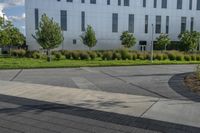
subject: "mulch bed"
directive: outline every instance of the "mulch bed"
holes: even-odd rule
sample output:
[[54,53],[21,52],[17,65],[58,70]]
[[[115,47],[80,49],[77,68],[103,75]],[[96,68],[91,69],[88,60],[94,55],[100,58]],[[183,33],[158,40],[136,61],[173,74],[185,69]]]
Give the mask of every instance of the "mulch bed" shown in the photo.
[[200,94],[200,81],[195,74],[191,74],[186,77],[185,78],[185,82],[186,84],[192,91],[197,93]]

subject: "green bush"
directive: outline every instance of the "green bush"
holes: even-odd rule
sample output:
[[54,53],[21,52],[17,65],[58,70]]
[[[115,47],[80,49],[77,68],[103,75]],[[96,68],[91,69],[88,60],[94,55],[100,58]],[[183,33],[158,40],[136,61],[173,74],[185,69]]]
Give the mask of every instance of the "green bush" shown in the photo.
[[176,60],[179,61],[183,61],[184,60],[184,56],[181,54],[177,54],[176,56]]
[[72,58],[75,60],[79,60],[80,58],[80,52],[78,51],[73,51],[71,54]]
[[32,58],[37,59],[41,59],[42,58],[42,54],[38,52],[35,52],[32,54]]
[[155,57],[156,60],[161,60],[159,61],[163,60],[163,54],[156,54]]
[[65,51],[64,55],[66,59],[71,59],[72,57],[72,52],[68,51]]
[[163,54],[163,60],[167,60],[168,59],[168,55],[167,54]]
[[131,58],[131,54],[129,53],[128,49],[122,49],[118,51],[121,53],[121,56],[123,60],[130,59]]
[[11,53],[11,55],[17,57],[21,58],[26,56],[26,50],[22,49],[15,49],[17,50],[12,50]]
[[136,60],[137,59],[137,55],[138,54],[134,53],[132,55],[132,60]]
[[184,56],[185,61],[191,61],[191,56],[187,55]]
[[191,55],[191,59],[192,61],[196,61],[196,55],[192,54],[194,55]]
[[113,60],[121,60],[122,59],[121,54],[115,51],[113,54],[113,58],[112,56]]
[[88,53],[91,60],[95,60],[95,59],[97,56],[96,52],[92,51],[89,51]]
[[176,60],[176,54],[174,53],[168,53],[168,59],[174,61],[172,60]]
[[196,55],[196,60],[199,61],[200,61],[200,55],[198,55],[197,57]]
[[62,58],[62,54],[59,52],[58,52],[54,54],[56,60],[60,60]]
[[102,59],[105,60],[112,60],[113,56],[112,58],[113,54],[111,51],[106,51],[108,52],[104,52],[102,56]]
[[145,60],[145,55],[140,53],[140,54],[137,55],[137,58],[141,60]]
[[86,52],[81,52],[80,55],[80,59],[83,60],[89,60],[90,58],[89,54]]

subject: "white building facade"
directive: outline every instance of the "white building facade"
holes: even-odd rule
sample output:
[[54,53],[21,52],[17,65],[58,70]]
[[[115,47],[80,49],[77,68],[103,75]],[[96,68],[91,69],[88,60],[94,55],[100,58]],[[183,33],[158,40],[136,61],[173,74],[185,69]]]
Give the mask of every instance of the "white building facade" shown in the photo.
[[25,4],[26,6],[26,30],[27,44],[30,50],[36,50],[41,48],[37,43],[32,36],[38,28],[39,24],[42,14],[47,14],[47,16],[52,17],[55,21],[59,23],[63,31],[63,34],[65,39],[63,43],[58,49],[76,50],[85,49],[89,49],[81,43],[80,36],[86,29],[87,25],[91,25],[95,31],[98,42],[94,49],[102,49],[100,50],[121,48],[120,36],[123,31],[128,31],[134,34],[137,39],[137,43],[134,49],[141,50],[149,50],[152,39],[152,34],[154,39],[162,33],[168,34],[170,38],[174,41],[178,41],[177,36],[182,32],[187,30],[190,31],[200,31],[200,0],[26,0]]

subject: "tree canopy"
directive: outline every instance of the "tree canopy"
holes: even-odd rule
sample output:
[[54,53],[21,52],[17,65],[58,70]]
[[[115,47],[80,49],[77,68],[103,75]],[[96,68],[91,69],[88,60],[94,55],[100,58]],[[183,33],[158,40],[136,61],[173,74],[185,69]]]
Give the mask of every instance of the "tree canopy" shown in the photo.
[[129,48],[133,47],[136,43],[136,39],[133,34],[128,32],[129,31],[125,31],[125,33],[124,31],[120,37],[121,43],[125,48]]
[[156,38],[156,46],[155,44],[156,49],[163,50],[165,49],[166,51],[167,44],[168,46],[171,42],[171,41],[167,34],[162,34],[164,33],[160,34],[160,36]]
[[85,33],[84,32],[82,36],[81,34],[81,39],[84,45],[88,46],[89,48],[90,49],[94,47],[96,45],[97,41],[95,33],[92,27],[93,26],[88,25],[86,30]]

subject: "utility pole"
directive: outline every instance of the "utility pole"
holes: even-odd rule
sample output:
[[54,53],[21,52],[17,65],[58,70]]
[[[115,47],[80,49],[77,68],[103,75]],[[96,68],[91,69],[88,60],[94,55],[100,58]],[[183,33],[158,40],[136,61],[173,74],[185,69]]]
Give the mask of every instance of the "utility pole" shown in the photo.
[[152,36],[151,49],[151,62],[153,62],[154,50],[154,25],[152,23]]

